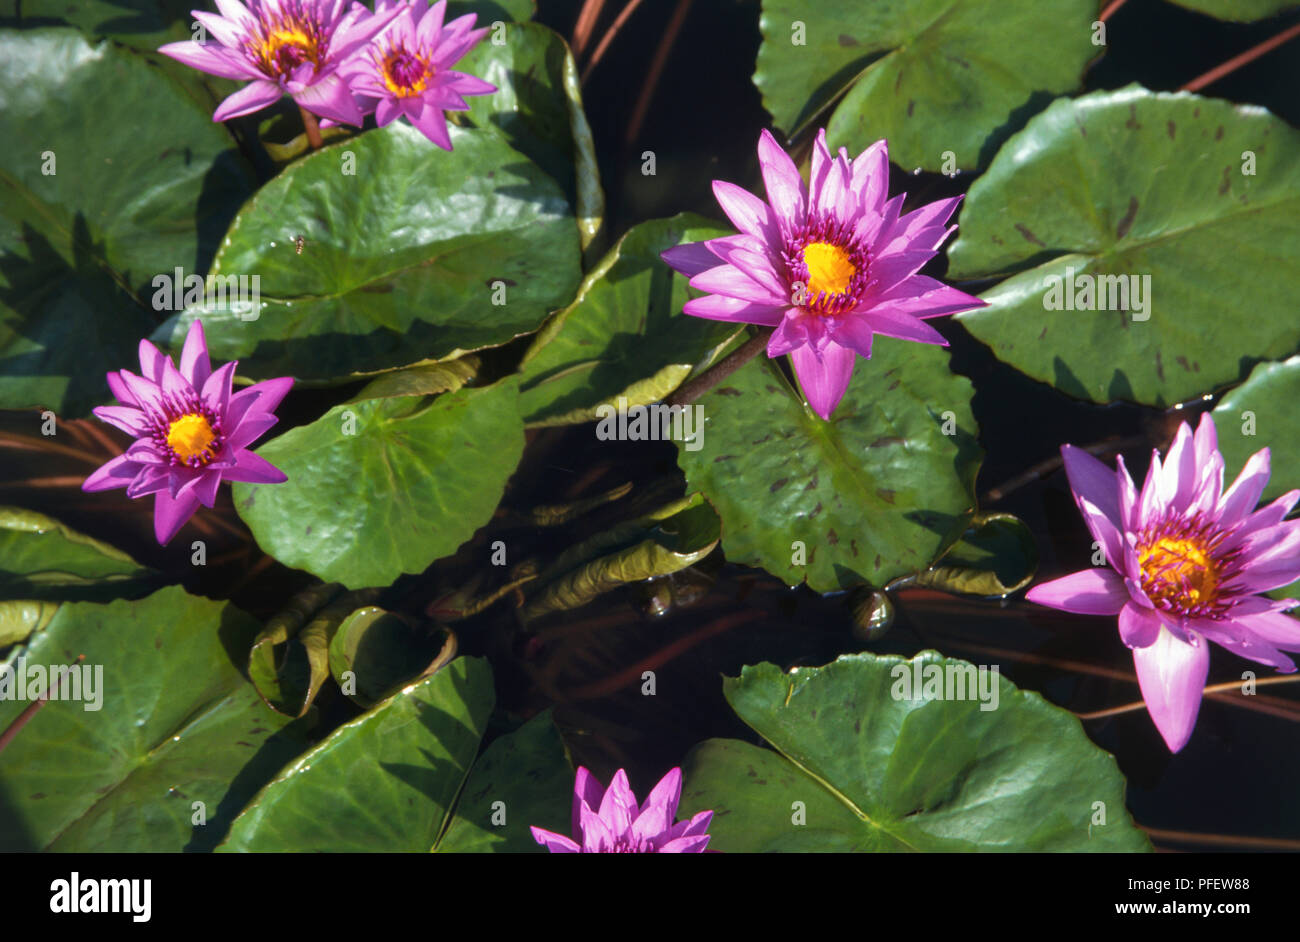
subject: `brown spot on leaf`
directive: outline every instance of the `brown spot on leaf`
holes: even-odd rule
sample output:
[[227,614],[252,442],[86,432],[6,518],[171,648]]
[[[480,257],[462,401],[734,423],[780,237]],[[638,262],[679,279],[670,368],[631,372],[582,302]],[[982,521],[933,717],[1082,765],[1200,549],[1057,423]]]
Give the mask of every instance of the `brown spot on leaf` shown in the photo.
[[915,104],[915,99],[909,99],[907,110],[907,115],[910,119],[913,116]]
[[1036,237],[1036,236],[1028,227],[1018,222],[1015,227],[1026,240],[1041,247],[1046,247],[1044,243]]
[[1167,122],[1167,133],[1170,139],[1174,141],[1176,134],[1176,124],[1172,119]]
[[896,491],[892,489],[881,488],[877,488],[877,493],[882,499],[888,503],[893,504],[894,502]]
[[1139,204],[1136,196],[1131,195],[1125,215],[1120,221],[1117,227],[1117,237],[1122,239],[1126,236],[1131,227],[1137,212]]
[[1141,129],[1142,125],[1137,121],[1136,114],[1136,108],[1134,104],[1129,104],[1129,118],[1125,125],[1127,129],[1134,130]]
[[714,462],[715,463],[733,459],[736,456],[728,454],[715,457]]
[[782,478],[775,481],[770,487],[770,492],[775,493],[785,486],[788,481],[788,478]]
[[841,33],[837,39],[839,45],[846,48],[858,46],[859,42],[854,37]]
[[1214,139],[1217,141],[1222,139],[1224,131],[1224,127],[1220,124],[1216,129]]
[[838,535],[833,528],[827,532],[827,540],[830,545],[838,545],[839,539]]
[[1218,195],[1224,195],[1229,191],[1231,183],[1230,178],[1231,167],[1224,167],[1223,176],[1218,191]]
[[904,439],[896,436],[888,436],[878,438],[869,445],[869,448],[874,448],[881,447],[904,444]]
[[1157,349],[1155,357],[1157,375],[1161,382],[1165,381],[1161,352]]
[[733,387],[726,386],[716,389],[717,395],[729,396],[740,396],[744,394],[741,391]]

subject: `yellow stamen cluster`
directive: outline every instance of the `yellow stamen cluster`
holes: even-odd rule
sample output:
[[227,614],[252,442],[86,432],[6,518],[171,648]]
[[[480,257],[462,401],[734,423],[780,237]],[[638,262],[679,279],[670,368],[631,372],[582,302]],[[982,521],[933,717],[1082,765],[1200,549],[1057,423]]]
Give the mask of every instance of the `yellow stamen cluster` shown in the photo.
[[205,416],[195,413],[189,413],[179,417],[170,423],[166,439],[167,444],[178,458],[187,463],[198,461],[205,464],[214,457],[209,449],[217,437]]
[[839,295],[847,290],[856,270],[850,258],[849,252],[840,246],[824,242],[812,242],[803,248],[803,260],[808,272],[808,295],[815,298],[823,292],[829,295]]
[[305,61],[318,68],[321,52],[318,38],[302,26],[294,23],[272,28],[257,41],[252,50],[254,56],[262,65],[267,73],[274,75],[285,74]]
[[434,74],[435,70],[425,57],[408,52],[401,47],[390,50],[384,57],[381,66],[384,83],[388,90],[397,97],[410,97],[423,93]]
[[1153,601],[1161,599],[1176,603],[1179,607],[1188,608],[1206,604],[1214,600],[1220,580],[1217,564],[1206,547],[1198,539],[1162,537],[1139,547],[1139,562],[1144,578],[1144,590]]

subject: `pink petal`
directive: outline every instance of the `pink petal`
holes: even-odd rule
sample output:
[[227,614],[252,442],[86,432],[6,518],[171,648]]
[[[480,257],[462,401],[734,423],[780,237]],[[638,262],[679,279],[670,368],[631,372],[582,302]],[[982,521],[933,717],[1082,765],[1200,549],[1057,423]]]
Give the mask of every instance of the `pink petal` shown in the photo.
[[769,244],[777,244],[780,237],[775,215],[769,206],[745,190],[726,181],[713,181],[713,192],[721,207],[733,224],[742,232],[759,238]]
[[276,83],[265,80],[256,80],[226,98],[218,107],[213,116],[214,122],[221,122],[258,111],[278,100],[284,93]]
[[288,477],[272,464],[252,451],[243,450],[236,452],[236,463],[234,467],[222,470],[222,477],[227,481],[263,484],[283,483]]
[[1026,598],[1034,603],[1061,610],[1080,614],[1117,615],[1129,601],[1129,594],[1123,580],[1118,574],[1107,568],[1096,568],[1081,571],[1035,586],[1026,593]]
[[710,295],[688,301],[683,307],[683,313],[708,319],[730,321],[768,326],[776,326],[788,310],[788,306],[778,306],[751,302],[719,295]]
[[593,811],[599,807],[604,794],[605,788],[586,768],[580,766],[577,770],[575,776],[574,795],[572,803],[572,828],[575,835],[581,834],[581,808],[585,805]]
[[722,260],[709,249],[706,242],[697,242],[679,245],[661,252],[660,256],[672,269],[689,278],[722,264]]
[[538,844],[546,847],[550,853],[581,853],[581,847],[570,838],[533,826],[529,829]]
[[295,102],[313,114],[328,118],[341,124],[360,125],[364,120],[360,109],[346,83],[338,75],[332,74],[319,79],[293,94]]
[[1161,630],[1161,620],[1153,610],[1129,602],[1120,610],[1118,622],[1119,632],[1124,644],[1130,648],[1148,647],[1155,642]]
[[1134,660],[1141,691],[1153,721],[1171,752],[1179,752],[1190,738],[1195,725],[1209,666],[1208,644],[1197,635],[1192,635],[1197,644],[1189,644],[1178,640],[1166,630],[1162,630],[1153,644],[1133,650]]
[[759,162],[769,202],[778,217],[784,224],[787,231],[792,231],[804,223],[807,212],[807,189],[793,161],[781,147],[771,133],[765,129],[761,132],[758,147]]
[[203,328],[200,319],[195,319],[191,324],[186,336],[180,359],[180,372],[195,390],[200,390],[212,372]]
[[1257,505],[1271,475],[1271,453],[1269,448],[1265,447],[1251,456],[1238,476],[1222,497],[1219,507],[1219,518],[1222,525],[1231,526],[1243,520]]
[[102,420],[134,436],[140,436],[149,433],[151,426],[143,412],[136,408],[125,406],[94,407],[93,414]]
[[707,270],[697,275],[690,280],[691,287],[701,291],[777,307],[788,306],[790,302],[787,296],[776,288],[782,287],[767,279],[762,282],[730,264],[725,264]]
[[124,455],[119,455],[102,465],[88,476],[81,486],[84,492],[95,492],[124,487],[132,482],[142,469],[141,465]]
[[886,140],[882,139],[869,146],[852,162],[851,188],[860,209],[864,213],[876,215],[880,214],[888,196],[889,180],[889,160]]
[[166,44],[160,47],[157,51],[186,65],[207,73],[234,80],[245,80],[257,78],[258,74],[255,69],[234,58],[230,58],[218,49],[212,49],[193,41],[185,41]]
[[810,407],[824,420],[828,420],[846,392],[857,355],[853,349],[832,342],[827,344],[820,357],[811,345],[805,345],[792,350],[790,354],[794,370]]
[[434,107],[425,107],[420,115],[409,119],[425,137],[437,146],[450,152],[453,148],[444,112],[440,108]]
[[1072,445],[1066,444],[1060,449],[1072,493],[1088,501],[1109,520],[1113,527],[1119,529],[1123,527],[1119,504],[1118,483],[1114,472],[1089,453]]
[[197,510],[199,505],[199,499],[191,493],[174,499],[166,490],[155,493],[154,521],[156,538],[160,545],[166,545]]

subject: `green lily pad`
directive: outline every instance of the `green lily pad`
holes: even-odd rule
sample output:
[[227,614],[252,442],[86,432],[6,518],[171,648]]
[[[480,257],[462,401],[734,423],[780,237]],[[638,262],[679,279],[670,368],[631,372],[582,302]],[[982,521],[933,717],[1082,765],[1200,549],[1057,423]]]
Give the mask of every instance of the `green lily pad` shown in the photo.
[[[43,706],[6,747],[0,767],[0,802],[7,824],[0,831],[0,849],[99,852],[204,850],[217,845],[237,810],[305,743],[298,728],[267,710],[230,658],[233,652],[245,651],[258,626],[252,618],[231,605],[191,596],[172,586],[139,601],[118,600],[109,604],[64,603],[44,630],[8,659],[15,669],[21,656],[26,670],[71,664],[83,654],[82,673],[93,681],[79,691],[83,699],[52,699]],[[29,704],[28,700],[0,698],[0,730],[8,727]],[[77,692],[70,678],[60,687],[63,698]]]
[[515,732],[496,738],[473,766],[448,828],[433,850],[444,853],[544,853],[531,834],[531,825],[566,835],[571,829],[571,798],[575,776],[558,731],[548,711],[532,718]]
[[[214,263],[206,301],[165,324],[155,338],[178,348],[190,321],[201,316],[214,359],[241,359],[240,373],[254,379],[287,374],[310,380],[346,379],[353,373],[388,369],[499,344],[537,328],[549,310],[570,299],[580,277],[578,231],[563,192],[545,172],[509,146],[498,130],[450,128],[454,151],[446,153],[402,121],[322,149],[296,162],[270,182],[240,211]],[[242,275],[250,296],[257,276],[260,308],[254,320],[249,296],[216,290]]]
[[[880,0],[866,5],[856,0],[822,0],[814,10],[803,0],[763,0],[760,27],[762,35],[754,81],[776,125],[792,137],[817,124],[825,124],[831,149],[845,144],[854,155],[879,138],[888,138],[892,161],[905,169],[947,170],[944,154],[951,151],[956,167],[972,168],[986,164],[996,147],[1027,109],[1041,107],[1041,98],[1078,89],[1086,64],[1103,50],[1093,44],[1091,26],[1097,14],[1096,0],[1005,0],[992,4],[978,0]],[[820,116],[833,106],[829,119]]]
[[408,618],[368,604],[351,611],[338,626],[330,641],[328,650],[329,670],[345,694],[355,703],[367,709],[396,692],[397,688],[424,674],[431,673],[454,655],[456,644],[453,637],[421,630]]
[[744,667],[740,677],[724,679],[724,694],[740,718],[771,744],[775,752],[735,740],[707,740],[686,757],[681,816],[713,809],[710,848],[726,852],[791,851],[1149,851],[1149,840],[1133,823],[1125,807],[1125,782],[1112,757],[1089,742],[1076,718],[1032,692],[1022,691],[990,669],[979,678],[973,665],[925,651],[912,660],[864,654],[845,656],[824,667],[783,672],[772,663]]
[[1251,22],[1275,15],[1283,11],[1298,6],[1297,0],[1169,0],[1177,5],[1212,16],[1218,19],[1239,22]]
[[[1293,312],[1300,272],[1292,262],[1300,240],[1300,166],[1292,157],[1300,145],[1300,133],[1261,109],[1185,94],[1155,93],[1131,86],[1055,103],[1006,144],[985,174],[973,184],[962,212],[960,236],[949,252],[950,278],[970,278],[1019,272],[983,294],[989,306],[957,316],[965,327],[1013,367],[1070,395],[1099,402],[1121,399],[1165,407],[1243,380],[1254,362],[1286,356],[1300,347],[1300,321]],[[1047,309],[1057,304],[1089,302],[1094,309]],[[1255,175],[1243,174],[1248,152],[1254,155]]]
[[0,648],[25,640],[32,632],[46,627],[63,601],[107,601],[115,598],[141,596],[157,585],[157,573],[115,548],[76,531],[43,514],[21,508],[0,506]]
[[393,398],[416,395],[430,395],[449,391],[454,392],[462,387],[475,376],[478,366],[477,357],[466,356],[452,360],[414,366],[380,374],[370,381],[352,401],[380,398]]
[[353,589],[389,585],[402,573],[416,573],[453,552],[489,520],[522,453],[524,439],[515,379],[484,388],[468,389],[438,396],[373,399],[336,406],[310,425],[293,428],[256,452],[288,475],[286,483],[262,485],[236,484],[233,495],[238,514],[248,523],[260,547],[283,563]]
[[538,577],[539,588],[522,613],[526,621],[552,612],[575,609],[620,586],[677,572],[698,562],[714,550],[720,538],[720,523],[717,515],[700,494],[693,494],[638,519],[626,522],[588,539],[564,552]]
[[0,506],[0,598],[51,599],[69,600],[90,598],[91,594],[104,592],[120,594],[146,584],[155,573],[114,547],[80,533],[43,514],[21,508]]
[[[204,271],[234,211],[252,191],[252,179],[230,138],[191,97],[136,55],[105,43],[92,45],[70,28],[0,32],[0,139],[28,144],[6,147],[0,157],[0,173],[7,183],[0,191],[0,408],[47,407],[66,415],[80,415],[109,397],[102,379],[106,371],[135,366],[135,344],[154,327],[152,279],[180,268],[191,274]],[[141,114],[166,115],[166,121],[140,121]]]
[[1281,362],[1262,363],[1256,366],[1246,381],[1227,394],[1213,411],[1220,449],[1224,456],[1229,482],[1233,479],[1251,455],[1265,447],[1270,449],[1271,476],[1261,500],[1271,501],[1287,491],[1300,487],[1300,423],[1297,419],[1295,405],[1300,399],[1300,355]]
[[969,381],[950,372],[947,353],[939,347],[876,337],[871,360],[858,360],[846,395],[828,422],[819,418],[798,398],[774,363],[762,356],[748,363],[700,400],[708,424],[696,451],[679,442],[678,460],[691,488],[701,490],[722,518],[723,548],[730,562],[762,567],[792,585],[805,581],[818,592],[850,588],[864,582],[880,587],[892,579],[927,569],[963,530],[975,505],[974,480],[982,453],[977,444]]
[[429,851],[444,830],[478,750],[494,701],[491,671],[485,660],[460,658],[437,673],[401,691],[362,716],[336,729],[330,736],[282,770],[236,818],[221,851],[292,851],[296,852]]
[[[576,65],[564,39],[547,27],[535,23],[508,24],[499,32],[504,42],[496,45],[496,28],[454,67],[497,85],[496,93],[468,98],[469,116],[478,126],[495,127],[504,133],[510,145],[534,161],[560,184],[575,209],[584,249],[598,232],[604,215],[604,201],[592,135],[583,109]],[[481,16],[478,25],[489,24]]]
[[222,851],[423,852],[434,850],[538,850],[529,835],[529,825],[566,829],[573,776],[549,716],[539,716],[512,735],[495,740],[479,759],[478,752],[495,701],[491,671],[485,659],[459,658],[429,677],[408,686],[357,719],[340,727],[320,744],[281,771],[235,820]]
[[1031,531],[1019,518],[1007,513],[975,514],[963,537],[944,554],[936,565],[918,574],[913,584],[945,591],[991,597],[1004,597],[1028,585],[1037,570],[1038,552]]
[[687,213],[634,226],[585,278],[573,303],[552,317],[535,338],[521,365],[521,404],[528,423],[539,426],[579,423],[594,420],[600,406],[615,406],[621,396],[628,408],[663,400],[698,368],[710,361],[722,345],[737,332],[736,325],[683,315],[682,304],[701,293],[688,289],[687,279],[674,273],[660,258],[661,252],[678,244],[716,238],[732,232],[694,214]]

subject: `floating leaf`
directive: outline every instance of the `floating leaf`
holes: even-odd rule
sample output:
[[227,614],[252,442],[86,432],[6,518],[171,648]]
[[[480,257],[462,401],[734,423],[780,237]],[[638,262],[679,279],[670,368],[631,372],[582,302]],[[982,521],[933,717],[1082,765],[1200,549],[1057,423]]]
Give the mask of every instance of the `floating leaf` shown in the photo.
[[73,530],[45,515],[23,508],[0,506],[0,598],[55,599],[65,600],[95,597],[102,599],[142,589],[155,573],[120,550]]
[[[454,152],[440,150],[403,121],[321,149],[297,162],[273,179],[240,211],[214,263],[206,300],[160,328],[157,338],[178,348],[191,319],[202,317],[213,359],[240,359],[240,373],[256,379],[288,373],[304,379],[326,380],[453,356],[460,352],[501,344],[538,327],[550,309],[570,299],[579,279],[579,245],[571,208],[549,175],[509,146],[498,130],[450,128]],[[242,276],[247,292],[217,289]],[[260,307],[254,320],[251,295],[256,275]]]
[[[305,744],[297,727],[267,710],[231,659],[231,652],[246,651],[258,624],[232,605],[191,596],[172,586],[139,601],[120,600],[107,604],[64,603],[47,626],[8,660],[15,670],[21,655],[25,671],[72,664],[80,654],[92,683],[79,690],[83,700],[61,699],[48,701],[6,747],[0,769],[0,803],[6,822],[0,833],[0,850],[155,852],[211,849],[221,838],[238,808]],[[29,704],[26,700],[0,698],[0,730],[8,727]],[[64,698],[76,692],[71,675],[60,690]]]
[[414,366],[381,374],[367,384],[352,401],[380,398],[392,398],[416,395],[430,395],[445,392],[454,392],[474,377],[478,367],[478,359],[471,355],[452,360]]
[[402,574],[419,572],[435,561],[452,553],[490,518],[523,451],[523,431],[514,379],[490,387],[462,390],[432,398],[414,397],[369,400],[336,406],[315,422],[292,429],[259,449],[258,454],[285,472],[288,482],[268,485],[237,484],[234,489],[235,506],[264,550],[285,564],[352,588],[388,585]]
[[[43,29],[17,33],[0,30],[0,140],[32,142],[30,146],[7,146],[0,157],[0,172],[7,183],[0,192],[0,408],[43,406],[73,417],[108,399],[104,372],[133,364],[137,340],[156,323],[149,303],[151,279],[181,267],[189,274],[204,271],[233,211],[252,191],[252,180],[230,137],[186,94],[138,57],[104,42],[94,47],[73,30]],[[141,121],[142,114],[167,116],[166,121]]]
[[1271,476],[1261,499],[1267,502],[1294,488],[1300,488],[1300,423],[1296,414],[1296,404],[1300,399],[1300,355],[1281,362],[1263,363],[1256,366],[1246,381],[1226,395],[1212,413],[1230,482],[1252,454],[1265,447],[1270,449]]
[[353,702],[367,709],[396,692],[397,688],[422,675],[432,673],[453,657],[457,648],[454,635],[441,636],[417,628],[406,618],[375,606],[365,606],[355,610],[342,620],[329,643],[329,668],[336,681]]
[[582,246],[587,247],[600,227],[604,212],[604,201],[591,131],[583,109],[576,65],[565,41],[552,30],[539,24],[528,23],[503,27],[504,43],[495,44],[491,35],[467,54],[455,67],[497,85],[496,93],[468,98],[470,118],[477,124],[501,129],[511,146],[529,157],[560,183],[576,211]]
[[530,620],[552,612],[577,608],[620,586],[679,571],[703,559],[716,547],[720,534],[718,516],[699,494],[694,494],[638,519],[624,523],[565,551],[539,578],[540,589],[525,608],[523,618]]
[[[1292,157],[1300,146],[1300,133],[1260,108],[1133,87],[1056,102],[1007,143],[971,190],[962,212],[960,236],[949,252],[951,277],[999,275],[1027,268],[982,295],[990,306],[958,316],[964,326],[1012,366],[1071,395],[1100,402],[1123,399],[1164,407],[1240,381],[1258,359],[1284,357],[1300,347],[1300,321],[1294,314],[1300,271],[1292,262],[1300,242],[1300,166]],[[1081,300],[1088,284],[1097,310],[1048,310],[1045,304]],[[1255,173],[1243,173],[1247,151]],[[1075,293],[1060,283],[1072,277]],[[1130,292],[1141,289],[1141,306]]]
[[[1095,0],[880,0],[866,5],[858,0],[821,0],[813,11],[804,0],[763,0],[762,35],[754,80],[776,125],[792,136],[816,123],[825,124],[831,148],[846,144],[854,155],[879,138],[888,138],[892,161],[904,168],[944,169],[945,152],[952,152],[957,166],[971,168],[987,163],[997,142],[1045,96],[1078,88],[1085,65],[1102,50],[1092,43],[1092,25],[1098,12]],[[833,106],[828,120],[819,116]]]
[[1180,6],[1212,16],[1218,19],[1239,22],[1250,22],[1263,19],[1299,5],[1296,0],[1169,0]]
[[523,360],[522,405],[527,421],[534,425],[570,424],[594,420],[600,405],[617,405],[618,397],[625,397],[629,407],[663,400],[697,368],[708,363],[721,345],[738,332],[733,324],[692,317],[681,313],[685,301],[700,294],[687,288],[687,279],[677,275],[660,259],[661,252],[676,245],[719,237],[731,233],[702,217],[689,213],[637,225],[624,236],[585,278],[573,303],[552,317],[537,336]]
[[974,480],[980,459],[968,380],[950,373],[942,348],[876,337],[871,360],[858,360],[848,391],[828,422],[817,417],[794,393],[774,362],[762,357],[748,363],[700,400],[707,423],[697,451],[680,444],[678,460],[692,488],[700,489],[722,517],[723,548],[730,562],[762,567],[792,585],[805,581],[818,592],[847,589],[865,581],[879,588],[892,579],[928,568],[938,553],[962,531],[974,506]]
[[330,671],[331,642],[341,625],[356,608],[377,598],[380,590],[370,589],[341,594],[341,585],[323,584],[310,587],[294,597],[285,611],[270,619],[253,643],[249,660],[249,677],[267,706],[279,713],[296,717],[306,715]]
[[544,852],[531,835],[530,825],[559,833],[569,834],[574,773],[566,757],[564,745],[548,711],[532,718],[515,732],[495,739],[475,764],[463,790],[453,818],[434,850],[445,853],[484,852],[509,853]]
[[[567,819],[573,776],[548,716],[539,717],[509,737],[496,740],[476,763],[476,758],[494,701],[492,674],[485,660],[461,657],[429,677],[408,686],[361,717],[338,728],[319,745],[285,768],[236,818],[222,851],[422,852],[441,849],[456,850],[538,850],[528,833],[529,824],[561,829]],[[497,826],[492,820],[495,800],[505,802],[506,822]]]
[[145,595],[156,583],[158,575],[115,548],[73,530],[43,514],[21,508],[0,506],[0,648],[23,640],[49,623],[63,601],[107,601],[115,598]]
[[1036,572],[1038,561],[1037,547],[1027,526],[1014,515],[1003,513],[975,514],[964,536],[931,568],[918,574],[913,584],[948,591],[991,597],[1004,597],[1028,585]]
[[[713,809],[710,848],[726,852],[791,851],[1145,851],[1150,845],[1124,809],[1124,780],[1111,756],[1091,744],[1075,716],[1046,702],[1038,693],[1022,691],[990,669],[980,677],[974,665],[924,652],[911,661],[867,654],[844,656],[825,667],[783,672],[772,663],[744,667],[739,678],[724,679],[724,694],[741,719],[772,744],[776,752],[735,740],[709,739],[686,757],[681,816]],[[1106,810],[1106,824],[1092,824],[1100,801]],[[792,817],[802,807],[803,821]]]

